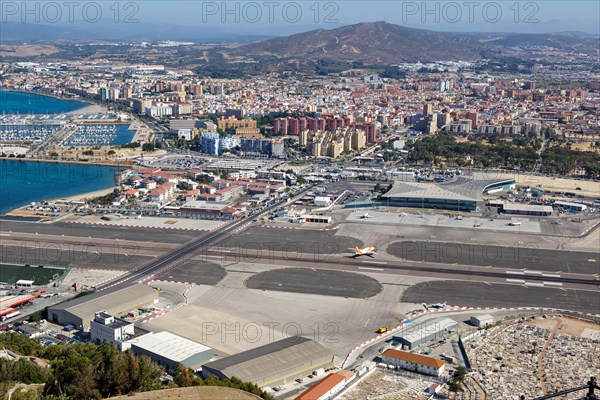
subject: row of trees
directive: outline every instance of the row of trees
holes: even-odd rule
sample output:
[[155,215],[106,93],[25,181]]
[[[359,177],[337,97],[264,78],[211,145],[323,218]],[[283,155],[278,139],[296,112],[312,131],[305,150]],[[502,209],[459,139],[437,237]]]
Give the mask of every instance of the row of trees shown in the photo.
[[[435,136],[427,137],[407,145],[409,152],[408,161],[418,163],[436,163],[445,162],[450,165],[463,166],[467,164],[467,156],[471,157],[474,166],[483,167],[500,167],[511,168],[518,166],[523,170],[532,170],[540,156],[537,151],[541,148],[541,142],[533,138],[520,138],[511,142],[503,141],[493,141],[486,145],[479,139],[467,142],[457,142],[452,134],[440,134]],[[577,169],[584,169],[587,177],[596,178],[600,176],[600,155],[593,152],[587,152],[572,150],[567,147],[550,147],[541,153],[542,163],[541,171],[545,173],[567,175]]]
[[535,148],[530,146],[524,147],[517,146],[509,142],[501,142],[496,144],[486,145],[479,139],[472,142],[459,142],[450,134],[440,134],[435,136],[427,137],[408,145],[410,151],[408,160],[414,162],[438,163],[444,160],[449,164],[461,166],[466,164],[466,157],[470,156],[475,166],[488,167],[507,167],[511,168],[517,165],[524,169],[532,168],[538,158]]
[[235,377],[230,380],[220,379],[214,377],[210,377],[204,380],[197,377],[192,370],[179,363],[172,375],[175,384],[179,387],[206,386],[214,386],[234,388],[248,392],[258,396],[266,400],[271,400],[272,396],[259,388],[255,383],[245,382]]
[[179,364],[172,374],[174,383],[165,386],[161,378],[163,371],[146,356],[136,356],[131,351],[121,352],[115,347],[107,343],[98,346],[94,344],[61,344],[48,347],[44,347],[34,340],[13,332],[0,335],[0,348],[9,349],[24,356],[38,357],[49,361],[50,367],[44,368],[24,357],[15,361],[0,359],[0,399],[17,382],[29,384],[36,383],[44,385],[42,393],[44,398],[90,400],[173,387],[208,386],[218,386],[234,388],[249,392],[268,400],[273,398],[264,392],[257,385],[234,378],[227,380],[212,378],[204,380],[197,377],[191,369]]

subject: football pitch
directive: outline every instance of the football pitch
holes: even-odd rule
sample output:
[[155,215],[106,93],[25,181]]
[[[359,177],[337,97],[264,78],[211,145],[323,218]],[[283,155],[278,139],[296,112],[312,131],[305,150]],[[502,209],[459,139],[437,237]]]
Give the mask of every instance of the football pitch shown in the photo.
[[59,277],[66,271],[62,269],[50,268],[41,268],[37,266],[11,265],[9,264],[0,264],[0,282],[12,284],[19,280],[33,280],[35,285],[43,285],[47,284],[55,278]]

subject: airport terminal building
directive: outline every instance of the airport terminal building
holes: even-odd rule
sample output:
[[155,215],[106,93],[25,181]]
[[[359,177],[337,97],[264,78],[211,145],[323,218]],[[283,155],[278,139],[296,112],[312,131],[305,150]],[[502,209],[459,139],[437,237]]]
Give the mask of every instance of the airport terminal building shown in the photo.
[[477,199],[452,191],[446,189],[432,183],[404,182],[396,181],[391,190],[381,196],[381,202],[390,206],[416,208],[424,208],[448,210],[472,212],[477,210]]
[[450,211],[469,212],[477,211],[478,207],[483,201],[483,194],[497,193],[513,189],[516,183],[514,179],[498,180],[485,179],[485,176],[478,175],[471,178],[461,177],[449,182],[413,182],[395,181],[392,187],[387,193],[383,194],[376,205],[381,206],[437,209]]

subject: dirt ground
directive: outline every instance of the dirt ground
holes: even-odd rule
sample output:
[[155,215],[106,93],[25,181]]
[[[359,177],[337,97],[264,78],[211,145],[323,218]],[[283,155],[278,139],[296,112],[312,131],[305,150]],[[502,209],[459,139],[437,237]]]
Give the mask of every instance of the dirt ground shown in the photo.
[[45,55],[50,55],[59,52],[60,50],[54,46],[46,45],[0,45],[0,56],[5,57],[27,57]]
[[[589,197],[600,197],[600,183],[586,180],[582,180],[563,178],[557,178],[520,174],[502,174],[497,178],[504,179],[508,179],[512,178],[516,179],[518,186],[527,186],[539,188],[543,190],[556,191],[569,191]],[[581,188],[581,190],[576,190],[577,186]]]
[[109,399],[155,400],[248,400],[259,399],[261,398],[252,394],[235,389],[222,387],[191,387],[187,388],[171,389],[148,392],[139,393],[132,395],[113,397]]
[[340,396],[340,400],[361,400],[369,398],[378,398],[380,396],[391,399],[406,400],[424,399],[428,397],[423,390],[431,384],[417,379],[412,379],[394,374],[376,370],[357,385]]
[[[600,331],[600,324],[578,319],[563,316],[562,318],[563,322],[558,331],[559,332],[567,335],[584,337],[588,335],[590,331]],[[549,316],[549,317],[545,319],[538,317],[531,321],[527,322],[528,325],[540,327],[541,328],[550,331],[554,328],[558,317]]]
[[582,142],[580,143],[574,143],[571,145],[571,149],[581,151],[588,151],[598,153],[600,153],[600,147],[596,147],[593,142]]

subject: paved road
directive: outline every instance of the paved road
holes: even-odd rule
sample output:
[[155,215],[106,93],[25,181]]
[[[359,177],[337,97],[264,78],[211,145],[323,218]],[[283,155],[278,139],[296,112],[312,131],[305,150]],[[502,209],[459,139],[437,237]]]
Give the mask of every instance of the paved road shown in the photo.
[[511,285],[491,284],[467,281],[433,281],[415,285],[407,289],[404,293],[401,301],[412,303],[433,303],[446,301],[449,305],[458,306],[505,307],[516,307],[523,306],[556,308],[591,313],[598,313],[600,309],[600,295],[599,291],[567,290],[559,290],[548,288],[515,286]]
[[[208,247],[222,240],[244,228],[248,222],[248,218],[243,218],[226,225],[214,231],[195,238],[187,242],[178,248],[171,252],[156,258],[138,267],[117,281],[111,281],[96,288],[101,290],[116,285],[126,285],[135,282],[142,282],[159,276],[188,260],[192,255],[201,251],[206,251]],[[262,215],[282,205],[285,200],[279,200],[261,212]]]
[[245,282],[247,288],[289,292],[357,298],[366,298],[373,297],[382,290],[381,284],[376,280],[366,275],[334,270],[321,270],[305,268],[285,268],[263,272],[252,276]]
[[489,266],[496,268],[523,268],[546,271],[585,274],[600,274],[600,257],[598,253],[565,251],[557,250],[542,249],[532,244],[524,244],[519,247],[434,242],[414,241],[394,242],[388,246],[388,253],[403,260],[431,263],[439,263],[468,265]]

